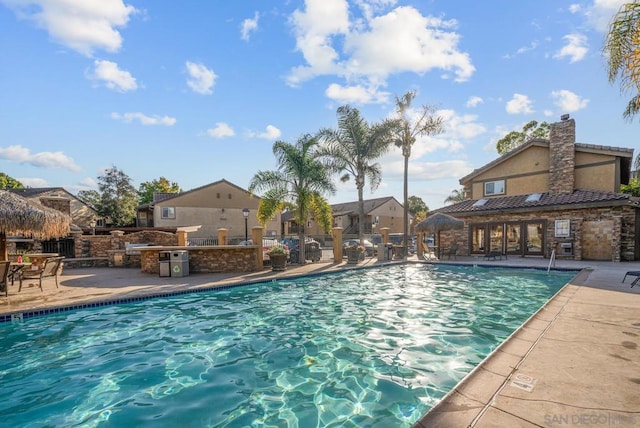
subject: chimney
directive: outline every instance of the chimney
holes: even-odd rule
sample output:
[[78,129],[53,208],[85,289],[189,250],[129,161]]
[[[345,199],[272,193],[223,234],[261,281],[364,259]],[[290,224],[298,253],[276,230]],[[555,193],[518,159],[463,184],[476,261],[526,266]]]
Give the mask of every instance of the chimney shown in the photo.
[[50,198],[40,198],[39,200],[40,204],[46,207],[54,209],[59,211],[65,214],[70,216],[71,214],[70,200],[63,198],[56,198],[52,197]]
[[549,147],[550,151],[549,174],[549,190],[550,194],[564,194],[573,192],[575,184],[575,121],[565,114],[561,118],[561,122],[551,124],[550,129],[550,143]]

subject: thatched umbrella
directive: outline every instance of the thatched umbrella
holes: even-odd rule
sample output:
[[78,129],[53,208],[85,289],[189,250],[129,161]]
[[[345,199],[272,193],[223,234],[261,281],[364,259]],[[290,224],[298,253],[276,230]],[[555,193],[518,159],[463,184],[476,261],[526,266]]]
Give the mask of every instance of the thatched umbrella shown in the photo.
[[59,211],[49,208],[8,191],[4,190],[0,190],[0,260],[8,260],[8,255],[6,241],[6,235],[15,235],[30,236],[40,239],[47,239],[66,236],[70,231],[71,218]]
[[419,223],[415,227],[416,231],[423,232],[437,233],[437,245],[440,246],[440,232],[448,230],[458,230],[464,228],[464,221],[443,213],[435,213]]
[[457,230],[462,229],[464,225],[464,221],[458,219],[443,213],[435,213],[419,223],[414,227],[418,231],[429,231],[427,232],[437,233],[444,230]]

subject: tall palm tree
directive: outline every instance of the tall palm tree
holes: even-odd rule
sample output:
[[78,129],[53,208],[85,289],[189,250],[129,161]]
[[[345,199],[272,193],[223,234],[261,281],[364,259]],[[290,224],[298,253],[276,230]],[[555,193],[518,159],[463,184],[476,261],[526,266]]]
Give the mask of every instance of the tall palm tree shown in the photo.
[[604,52],[608,59],[608,79],[612,84],[619,78],[622,91],[632,90],[635,94],[628,103],[623,115],[626,119],[630,119],[640,111],[640,39],[639,35],[640,29],[640,1],[624,3],[611,22],[605,41]]
[[276,141],[273,146],[273,152],[277,160],[278,167],[277,171],[258,171],[250,181],[248,189],[251,193],[264,191],[258,210],[258,219],[263,225],[278,212],[286,208],[291,209],[294,214],[294,220],[300,225],[299,232],[299,255],[301,264],[305,264],[305,233],[304,226],[312,215],[328,234],[332,221],[331,208],[323,195],[335,194],[337,186],[332,182],[330,173],[321,162],[316,159],[314,154],[318,147],[318,140],[307,134],[298,139],[295,145],[290,144],[283,141]]
[[397,123],[392,120],[387,120],[371,125],[364,119],[356,108],[345,105],[337,109],[338,128],[336,130],[327,128],[319,130],[318,137],[325,143],[318,153],[332,171],[342,173],[341,181],[345,182],[353,178],[358,192],[358,234],[360,242],[364,245],[365,220],[364,199],[364,188],[368,179],[372,192],[379,187],[382,175],[381,166],[375,161],[388,151],[392,142],[392,132]]
[[452,192],[444,201],[445,204],[456,203],[461,202],[466,200],[466,197],[464,188],[460,188],[462,189],[454,189]]
[[404,236],[404,253],[406,258],[408,243],[408,225],[409,221],[408,208],[408,164],[412,147],[418,136],[436,135],[444,132],[444,120],[441,116],[437,115],[435,107],[427,105],[422,106],[421,110],[412,115],[411,105],[416,95],[416,91],[409,91],[400,98],[396,96],[396,113],[401,125],[397,128],[394,138],[394,144],[401,148],[404,159]]

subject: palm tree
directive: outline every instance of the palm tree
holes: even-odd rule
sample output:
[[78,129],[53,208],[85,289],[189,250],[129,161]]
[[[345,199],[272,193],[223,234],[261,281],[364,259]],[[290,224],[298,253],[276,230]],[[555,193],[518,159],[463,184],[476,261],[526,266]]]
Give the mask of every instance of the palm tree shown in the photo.
[[416,91],[409,91],[400,98],[396,97],[396,111],[400,124],[396,131],[394,138],[394,144],[402,149],[402,153],[404,158],[404,203],[404,254],[407,255],[408,237],[408,162],[411,155],[411,149],[418,136],[436,135],[444,132],[444,120],[441,116],[437,115],[435,107],[426,105],[413,117],[409,117],[412,102],[416,95]]
[[372,125],[368,124],[357,109],[346,105],[337,108],[338,129],[336,130],[326,128],[319,131],[318,136],[325,144],[318,152],[318,156],[322,157],[326,164],[332,171],[342,173],[340,180],[345,182],[353,178],[358,192],[358,234],[360,242],[364,246],[365,219],[364,200],[363,192],[367,179],[369,181],[372,192],[377,189],[381,181],[381,166],[374,161],[388,151],[392,142],[392,132],[397,123],[391,119]]
[[445,204],[456,203],[461,202],[466,200],[466,197],[464,188],[460,188],[462,189],[454,189],[452,192],[444,201]]
[[622,91],[631,90],[636,93],[628,103],[623,115],[626,119],[630,119],[640,111],[640,40],[638,36],[640,29],[640,2],[634,1],[623,5],[613,19],[609,27],[609,31],[605,39],[604,52],[608,59],[608,77],[611,84],[619,78]]
[[295,221],[300,225],[299,232],[299,255],[301,264],[305,263],[305,246],[304,225],[312,215],[328,234],[332,221],[331,208],[325,198],[324,194],[335,194],[336,188],[330,177],[330,173],[321,162],[316,159],[314,153],[318,147],[317,139],[309,135],[303,135],[294,145],[281,141],[276,141],[273,146],[273,152],[277,160],[278,166],[278,171],[258,171],[251,179],[248,189],[251,193],[264,191],[258,210],[258,219],[263,225],[278,212],[286,208],[293,210]]

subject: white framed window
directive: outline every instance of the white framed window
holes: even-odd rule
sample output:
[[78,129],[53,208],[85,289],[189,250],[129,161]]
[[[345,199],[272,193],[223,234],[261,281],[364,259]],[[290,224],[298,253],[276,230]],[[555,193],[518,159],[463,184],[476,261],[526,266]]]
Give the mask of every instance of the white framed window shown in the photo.
[[565,238],[570,236],[570,220],[568,219],[566,220],[555,220],[555,237],[560,237]]
[[173,207],[162,207],[161,218],[166,219],[175,219],[175,208]]
[[504,194],[505,192],[505,180],[495,180],[497,181],[484,182],[484,195],[486,196]]

